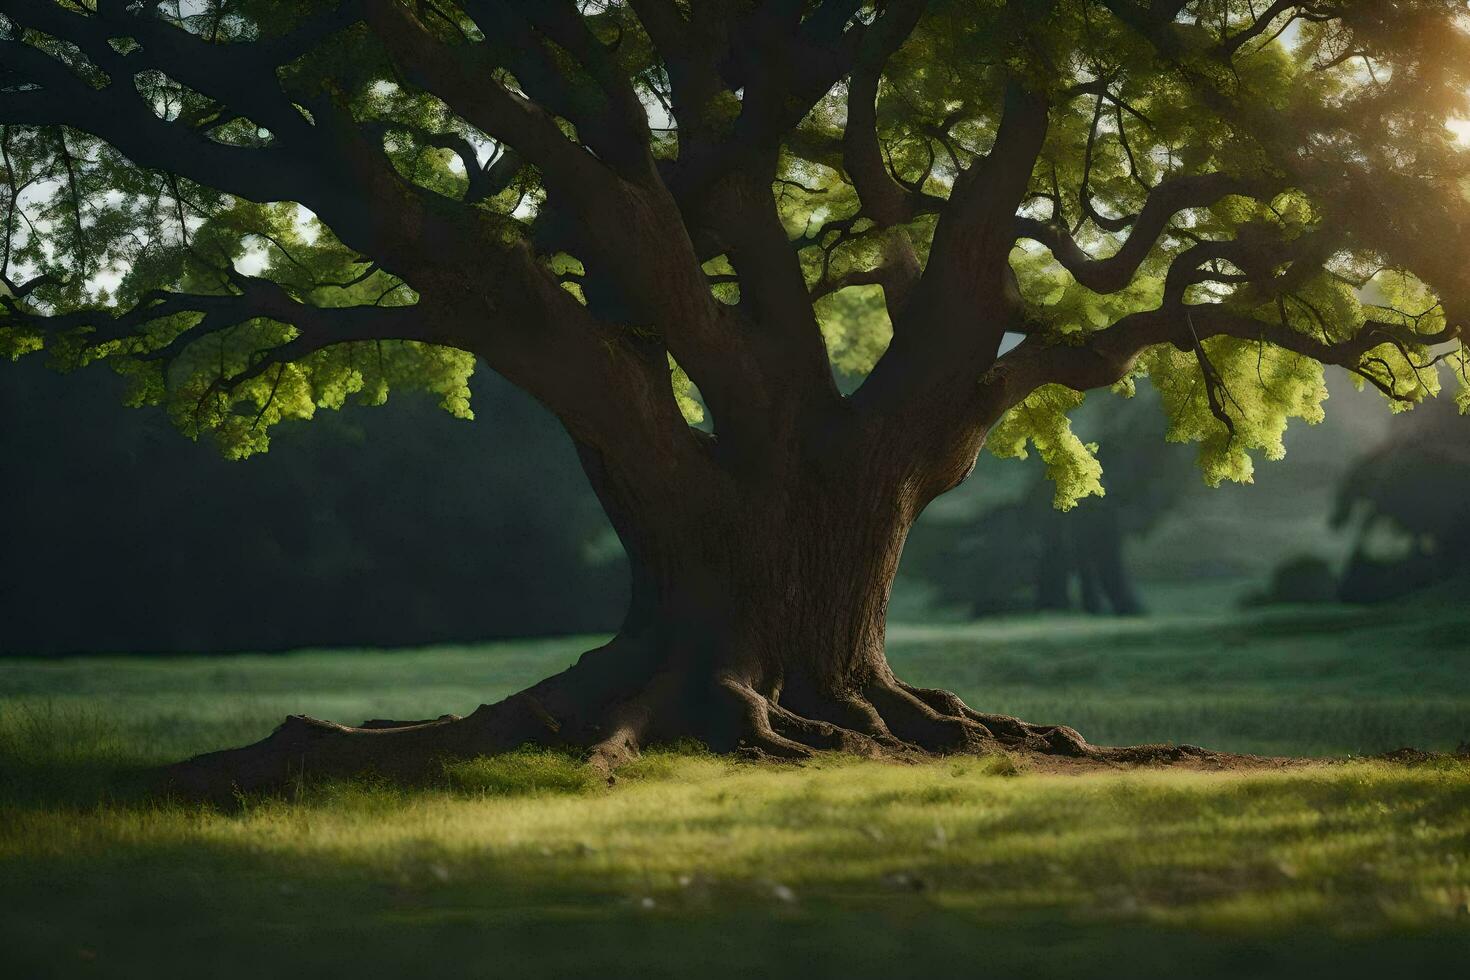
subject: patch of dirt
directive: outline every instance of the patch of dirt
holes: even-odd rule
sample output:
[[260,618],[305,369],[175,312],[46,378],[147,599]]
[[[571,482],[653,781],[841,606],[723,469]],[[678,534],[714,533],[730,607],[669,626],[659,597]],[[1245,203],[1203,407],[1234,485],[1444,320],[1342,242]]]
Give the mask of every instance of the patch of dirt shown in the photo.
[[1288,771],[1320,764],[1322,760],[1303,758],[1261,756],[1214,751],[1191,745],[1156,744],[1120,747],[1093,746],[1092,751],[1084,755],[1072,756],[1022,751],[1010,752],[1021,771],[1026,773],[1060,775],[1077,775],[1138,770],[1168,770],[1215,773]]

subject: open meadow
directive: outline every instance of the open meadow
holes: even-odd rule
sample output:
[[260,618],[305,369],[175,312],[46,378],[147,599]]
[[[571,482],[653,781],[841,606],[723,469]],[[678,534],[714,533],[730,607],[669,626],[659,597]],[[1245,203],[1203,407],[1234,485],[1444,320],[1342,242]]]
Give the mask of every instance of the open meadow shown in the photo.
[[349,721],[460,712],[512,692],[574,658],[591,640],[528,641],[463,648],[184,658],[16,659],[0,662],[0,957],[6,976],[370,976],[447,971],[476,976],[849,976],[1000,972],[1047,976],[1452,976],[1470,967],[1470,759],[1447,757],[1414,763],[1356,759],[1409,745],[1451,753],[1470,736],[1470,616],[1439,604],[1363,610],[1320,608],[1126,621],[1066,617],[892,628],[890,659],[904,677],[954,689],[973,704],[1076,726],[1095,743],[1184,741],[1244,752],[1336,757],[1282,772],[1216,774],[1160,770],[1065,776],[1026,773],[1006,758],[949,758],[918,766],[829,759],[799,767],[717,759],[688,746],[644,755],[607,786],[571,758],[533,751],[452,766],[431,789],[308,784],[288,799],[252,800],[230,813],[150,798],[139,787],[144,767],[263,736],[290,711]]

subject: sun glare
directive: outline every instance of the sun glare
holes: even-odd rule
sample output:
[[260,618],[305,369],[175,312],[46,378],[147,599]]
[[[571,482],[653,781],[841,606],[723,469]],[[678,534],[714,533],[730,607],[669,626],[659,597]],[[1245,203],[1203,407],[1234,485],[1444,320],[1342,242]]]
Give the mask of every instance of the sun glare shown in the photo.
[[1470,119],[1453,119],[1446,123],[1447,127],[1459,142],[1466,145],[1470,145]]

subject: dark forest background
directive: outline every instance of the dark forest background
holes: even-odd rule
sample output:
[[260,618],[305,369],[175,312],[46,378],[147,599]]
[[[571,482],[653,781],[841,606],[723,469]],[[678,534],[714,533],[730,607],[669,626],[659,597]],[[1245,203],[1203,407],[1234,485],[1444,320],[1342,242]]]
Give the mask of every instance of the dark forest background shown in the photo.
[[58,377],[36,360],[7,365],[0,389],[0,513],[4,514],[0,585],[0,648],[14,652],[252,650],[315,646],[394,645],[610,629],[618,623],[626,587],[620,549],[583,478],[569,441],[538,405],[488,371],[477,372],[473,385],[476,421],[456,421],[426,397],[398,395],[383,407],[324,411],[310,423],[280,427],[269,453],[241,462],[224,461],[210,444],[183,439],[160,410],[120,408],[117,388],[100,369],[85,379]]
[[[269,453],[241,463],[222,460],[210,445],[182,439],[160,411],[121,408],[118,386],[100,369],[84,380],[57,376],[37,357],[6,367],[0,391],[0,653],[272,651],[311,646],[392,646],[612,630],[620,620],[627,586],[621,548],[587,485],[565,433],[527,396],[483,369],[473,379],[475,422],[453,420],[424,397],[400,394],[383,407],[322,411],[313,423],[280,426]],[[1162,416],[1146,392],[1131,400],[1095,395],[1075,419],[1079,435],[1099,443],[1108,494],[1064,515],[1053,510],[1040,463],[982,459],[974,478],[934,504],[913,532],[893,599],[893,618],[925,621],[1067,608],[1102,614],[1201,611],[1259,602],[1378,601],[1458,575],[1470,546],[1470,430],[1447,403],[1391,418],[1380,398],[1334,384],[1326,424],[1289,431],[1287,460],[1258,463],[1255,485],[1204,488],[1193,465],[1194,448],[1164,442]]]

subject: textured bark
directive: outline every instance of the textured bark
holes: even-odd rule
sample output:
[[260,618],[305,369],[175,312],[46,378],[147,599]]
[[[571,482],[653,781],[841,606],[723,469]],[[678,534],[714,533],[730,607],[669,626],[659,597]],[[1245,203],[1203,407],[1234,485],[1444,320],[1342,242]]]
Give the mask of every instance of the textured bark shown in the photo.
[[719,459],[712,441],[694,457],[705,461],[686,477],[655,483],[583,446],[585,467],[627,549],[634,575],[630,609],[619,635],[560,674],[468,716],[410,722],[372,720],[354,728],[297,716],[257,745],[199,757],[170,769],[171,784],[185,793],[217,797],[286,785],[297,779],[372,773],[410,780],[432,774],[438,761],[506,750],[528,743],[583,750],[592,763],[609,771],[647,745],[694,738],[715,750],[796,760],[823,749],[877,756],[1018,749],[1080,756],[1095,751],[1075,731],[977,713],[949,692],[916,688],[895,677],[884,655],[885,612],[904,541],[924,497],[903,468],[869,457],[827,452],[785,466],[741,467]]

